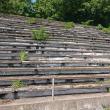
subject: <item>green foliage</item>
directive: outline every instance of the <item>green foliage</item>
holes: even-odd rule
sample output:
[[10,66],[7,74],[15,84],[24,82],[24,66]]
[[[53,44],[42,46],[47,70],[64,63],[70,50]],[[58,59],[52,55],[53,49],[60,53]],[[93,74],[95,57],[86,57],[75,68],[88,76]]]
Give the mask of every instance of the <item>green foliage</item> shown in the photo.
[[86,22],[82,22],[83,25],[89,26],[93,24],[93,20],[87,20]]
[[110,27],[108,28],[103,28],[102,31],[106,33],[110,33]]
[[106,110],[110,110],[110,107],[108,106],[102,105],[103,109]]
[[0,0],[0,12],[5,13],[9,10],[7,9],[11,9],[10,8],[9,0]]
[[37,20],[36,18],[28,18],[27,21],[28,24],[35,24]]
[[[35,5],[36,8],[35,9],[37,13],[38,17],[42,17],[46,18],[51,17],[55,19],[61,20],[65,20],[79,22],[79,23],[90,20],[93,20],[92,23],[93,24],[95,25],[99,24],[108,25],[109,22],[110,24],[110,0],[58,0],[60,1],[56,0],[38,0],[38,1]],[[90,22],[87,22],[87,24],[91,24]]]
[[106,33],[110,33],[110,27],[107,28],[103,27],[100,23],[97,27],[97,29],[101,30],[101,31]]
[[40,30],[32,30],[32,38],[35,40],[42,41],[46,41],[44,40],[48,39],[49,36],[48,35],[43,28],[38,29]]
[[46,18],[51,21],[51,20],[55,20],[51,17]]
[[[23,15],[28,16],[39,17],[46,18],[50,18],[58,20],[67,21],[72,21],[80,23],[83,22],[88,21],[84,24],[89,25],[96,25],[101,24],[105,27],[107,27],[110,23],[110,0],[37,0],[37,2],[33,4],[32,5],[31,0],[1,0],[0,3],[0,12],[7,13],[11,13]],[[91,19],[92,21],[92,22],[90,21]]]
[[110,108],[104,108],[104,110],[110,110]]
[[32,3],[31,5],[31,0],[1,0],[0,3],[0,12],[4,13],[8,13],[21,15],[30,16],[35,16],[35,13],[33,12]]
[[62,3],[63,0],[37,0],[36,4],[34,5],[36,12],[36,16],[39,17],[48,18],[49,17],[57,19],[59,19],[59,14],[60,14],[59,10],[60,12],[60,7]]
[[98,30],[102,30],[104,27],[100,24],[98,24],[97,28]]
[[21,61],[23,61],[27,60],[28,56],[26,52],[25,51],[21,51],[19,54],[19,57]]
[[70,29],[75,27],[75,24],[72,22],[65,22],[64,26],[66,29]]
[[16,80],[12,82],[11,86],[15,91],[17,89],[25,86],[22,81],[18,80]]
[[87,0],[83,5],[84,10],[83,11],[85,15],[92,19],[93,19],[95,24],[99,24],[108,25],[109,21],[110,23],[110,17],[109,19],[110,13],[110,0]]

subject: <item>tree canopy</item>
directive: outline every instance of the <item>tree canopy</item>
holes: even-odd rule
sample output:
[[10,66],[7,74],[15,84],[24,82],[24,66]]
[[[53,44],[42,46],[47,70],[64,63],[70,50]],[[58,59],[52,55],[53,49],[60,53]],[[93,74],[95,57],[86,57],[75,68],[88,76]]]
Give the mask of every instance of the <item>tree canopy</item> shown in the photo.
[[32,4],[31,0],[0,0],[0,12],[5,13],[10,13],[22,15],[27,16],[39,17],[46,18],[57,19],[55,20],[72,21],[77,22],[79,23],[84,22],[88,20],[90,20],[93,25],[101,24],[105,26],[109,26],[110,24],[110,0],[37,0],[37,2],[33,3]]

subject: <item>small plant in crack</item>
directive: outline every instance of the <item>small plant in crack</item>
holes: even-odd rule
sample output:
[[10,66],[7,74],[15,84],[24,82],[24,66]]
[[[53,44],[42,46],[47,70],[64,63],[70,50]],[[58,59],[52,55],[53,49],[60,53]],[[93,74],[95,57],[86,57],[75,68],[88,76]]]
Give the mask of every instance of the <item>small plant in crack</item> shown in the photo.
[[67,29],[71,29],[75,27],[75,26],[74,22],[65,22],[64,26],[66,30]]
[[41,28],[37,30],[32,30],[32,38],[35,40],[39,41],[43,41],[47,40],[49,36],[48,35],[45,31],[45,29],[43,28]]
[[28,18],[27,21],[28,24],[35,24],[37,21],[37,19],[35,18]]
[[25,86],[23,82],[20,80],[14,80],[16,81],[12,81],[11,87],[15,90],[17,89]]
[[24,61],[28,59],[28,54],[24,51],[22,51],[19,53],[19,57],[21,61]]

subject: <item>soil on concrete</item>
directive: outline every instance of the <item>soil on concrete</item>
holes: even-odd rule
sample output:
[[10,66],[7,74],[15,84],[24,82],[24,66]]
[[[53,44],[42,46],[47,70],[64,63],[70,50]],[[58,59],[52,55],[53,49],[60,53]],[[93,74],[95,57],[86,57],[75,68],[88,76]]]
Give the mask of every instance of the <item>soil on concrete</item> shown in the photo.
[[9,104],[15,101],[13,100],[5,99],[7,100],[0,100],[0,105],[5,104]]

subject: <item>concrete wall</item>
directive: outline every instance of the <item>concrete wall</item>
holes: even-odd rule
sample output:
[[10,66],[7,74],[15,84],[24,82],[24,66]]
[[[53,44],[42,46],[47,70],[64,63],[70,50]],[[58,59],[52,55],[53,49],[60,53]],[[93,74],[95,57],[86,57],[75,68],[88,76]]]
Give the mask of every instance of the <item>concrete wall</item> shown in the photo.
[[49,100],[45,101],[47,100],[34,101],[36,100],[32,101],[34,100],[31,101],[31,99],[28,103],[28,101],[21,103],[23,102],[19,103],[20,102],[16,103],[18,102],[11,104],[5,105],[1,105],[0,108],[0,110],[104,110],[103,107],[104,106],[109,106],[110,104],[110,94],[106,95],[105,94],[103,95],[102,93],[102,96],[97,96],[97,94],[95,98],[95,96],[91,97],[92,96],[88,97],[90,96],[86,97],[78,96],[78,99],[75,95],[76,98],[73,97],[75,96],[72,96],[68,98],[67,99],[67,95],[65,99],[64,97],[60,99],[55,99],[55,101]]

